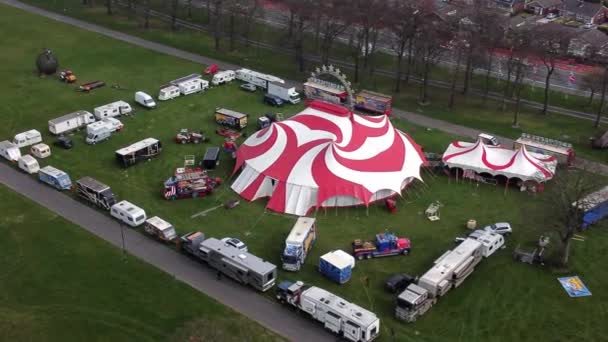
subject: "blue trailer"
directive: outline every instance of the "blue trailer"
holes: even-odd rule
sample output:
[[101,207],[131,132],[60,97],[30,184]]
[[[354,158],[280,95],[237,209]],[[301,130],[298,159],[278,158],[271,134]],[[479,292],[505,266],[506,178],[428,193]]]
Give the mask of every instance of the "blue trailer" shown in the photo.
[[39,170],[38,177],[39,181],[47,184],[59,190],[67,190],[71,189],[72,185],[71,179],[68,174],[62,171],[51,166],[47,166]]
[[355,263],[354,257],[347,253],[341,250],[337,250],[324,254],[326,255],[321,256],[319,263],[319,272],[329,279],[339,284],[344,284],[350,280]]
[[581,202],[577,207],[582,210],[582,219],[581,228],[585,229],[599,221],[603,218],[608,217],[608,186],[603,188],[591,194],[590,194],[580,201]]

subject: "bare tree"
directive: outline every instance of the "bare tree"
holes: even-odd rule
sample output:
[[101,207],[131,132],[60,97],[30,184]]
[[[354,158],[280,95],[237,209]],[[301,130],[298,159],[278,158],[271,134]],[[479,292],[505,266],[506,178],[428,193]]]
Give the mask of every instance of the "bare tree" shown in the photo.
[[[450,40],[450,33],[443,23],[431,15],[426,15],[421,24],[420,28],[417,32],[416,46],[415,50],[417,59],[420,66],[419,71],[420,77],[422,81],[419,90],[419,95],[418,102],[421,104],[428,104],[428,82],[431,69],[437,64],[444,51],[443,45]],[[426,14],[431,12],[422,12]]]
[[295,58],[298,70],[298,71],[303,72],[305,68],[304,51],[304,43],[305,33],[309,26],[316,11],[314,7],[315,0],[284,0],[285,5],[289,8],[289,20],[293,22],[293,27],[292,36],[290,40],[292,42],[295,52]]
[[239,0],[241,4],[241,17],[242,31],[241,33],[245,41],[247,47],[250,43],[249,40],[251,32],[251,28],[254,22],[254,18],[262,13],[259,4],[258,0]]
[[525,58],[521,57],[521,56],[513,60],[514,67],[515,71],[515,78],[513,86],[513,90],[515,98],[515,106],[512,127],[519,127],[519,120],[518,122],[521,106],[521,92],[525,83],[523,81],[529,71],[529,66]]
[[331,50],[336,38],[348,28],[348,24],[343,15],[348,9],[349,5],[346,0],[333,0],[322,2],[322,9],[321,32],[322,33],[321,40],[321,59],[323,64],[328,64]]
[[177,24],[176,26],[178,8],[179,4],[179,0],[171,0],[171,28],[174,32],[177,28]]
[[505,112],[506,108],[507,98],[511,97],[514,91],[515,81],[512,79],[513,73],[522,60],[527,57],[528,52],[529,54],[530,39],[529,30],[521,29],[516,31],[511,31],[506,41],[509,51],[506,63],[507,71],[501,104],[501,110]]
[[192,19],[192,0],[188,0],[186,1],[187,15],[188,19]]
[[150,10],[150,0],[145,0],[144,3],[144,27],[145,29],[149,29]]
[[396,76],[395,87],[395,92],[399,92],[401,83],[403,58],[406,53],[408,57],[406,67],[405,83],[409,82],[410,68],[412,64],[414,41],[418,25],[418,20],[420,12],[416,7],[414,1],[400,1],[395,3],[388,9],[389,13],[387,24],[392,36],[392,49],[397,53],[395,71]]
[[604,70],[598,67],[594,67],[592,71],[584,74],[581,79],[581,88],[588,90],[590,94],[588,102],[588,106],[592,105],[595,95],[598,92],[602,89],[602,85],[604,76]]
[[565,53],[565,49],[567,49],[568,41],[564,40],[563,33],[562,31],[552,25],[547,25],[540,29],[534,30],[530,33],[534,36],[532,48],[532,53],[539,57],[545,68],[545,81],[543,105],[541,112],[543,114],[547,114],[550,93],[551,79],[554,73],[557,60]]
[[[458,38],[451,41],[449,46],[455,55],[455,62],[451,71],[451,79],[450,94],[449,98],[448,107],[450,110],[453,109],[455,98],[456,88],[458,80],[458,76],[460,72],[461,61],[462,59],[463,51],[466,53],[470,49],[468,41],[466,39]],[[466,72],[465,77],[466,79]]]
[[363,35],[363,30],[355,26],[351,28],[349,36],[348,46],[351,56],[353,60],[354,68],[354,75],[353,80],[355,84],[359,81],[359,77],[360,61],[362,53]]
[[213,20],[213,33],[215,45],[215,50],[220,50],[221,46],[222,28],[222,11],[224,0],[208,0],[213,2],[214,15]]
[[508,19],[493,12],[492,12],[478,18],[479,32],[480,51],[485,51],[486,55],[486,61],[487,63],[485,67],[486,71],[484,83],[484,95],[483,96],[485,102],[489,93],[491,78],[491,73],[494,66],[495,52],[498,47],[504,43],[505,37],[505,23]]
[[112,15],[113,13],[113,6],[112,1],[114,0],[106,0],[105,4],[106,10],[107,15]]

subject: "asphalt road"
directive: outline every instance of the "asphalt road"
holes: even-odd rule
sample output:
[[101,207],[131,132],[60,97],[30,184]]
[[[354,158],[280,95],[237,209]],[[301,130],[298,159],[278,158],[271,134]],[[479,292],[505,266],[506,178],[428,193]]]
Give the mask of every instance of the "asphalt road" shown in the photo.
[[[298,316],[295,312],[259,294],[249,287],[242,286],[224,277],[221,281],[216,279],[216,274],[212,269],[181,253],[125,226],[124,231],[125,248],[128,253],[155,266],[168,274],[240,313],[258,322],[267,328],[293,341],[334,341],[335,337],[321,328],[323,326],[303,316]],[[0,182],[20,194],[45,207],[102,239],[122,249],[121,226],[109,216],[39,182],[33,178],[0,161]]]

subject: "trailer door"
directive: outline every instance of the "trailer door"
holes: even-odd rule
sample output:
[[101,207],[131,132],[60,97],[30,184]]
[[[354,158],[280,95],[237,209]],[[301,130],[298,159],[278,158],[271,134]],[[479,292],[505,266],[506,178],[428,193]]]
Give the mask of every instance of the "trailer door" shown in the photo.
[[360,339],[361,330],[360,326],[351,321],[346,321],[343,333],[346,338],[352,341],[359,341]]
[[325,328],[329,329],[335,333],[339,333],[341,329],[341,317],[337,314],[333,312],[328,310],[325,314]]

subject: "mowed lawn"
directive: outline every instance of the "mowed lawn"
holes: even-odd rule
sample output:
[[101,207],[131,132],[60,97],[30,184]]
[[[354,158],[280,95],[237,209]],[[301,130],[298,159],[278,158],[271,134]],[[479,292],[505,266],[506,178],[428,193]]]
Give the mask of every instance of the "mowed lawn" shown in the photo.
[[[319,238],[303,270],[298,273],[280,272],[279,279],[302,280],[323,287],[376,312],[382,319],[382,340],[390,341],[393,332],[397,341],[452,341],[569,340],[576,337],[595,341],[604,339],[608,329],[601,323],[607,318],[606,295],[602,290],[607,279],[605,246],[608,242],[605,224],[585,233],[586,241],[574,244],[572,271],[567,274],[578,274],[594,293],[592,297],[573,300],[561,289],[552,271],[512,262],[511,253],[517,244],[528,245],[544,230],[542,220],[553,213],[541,194],[534,195],[511,190],[505,195],[502,188],[455,183],[442,176],[422,172],[424,183],[417,182],[398,199],[398,212],[391,216],[379,204],[368,208],[329,209],[311,213],[318,218]],[[67,171],[74,180],[89,175],[111,186],[117,196],[142,206],[150,216],[158,215],[173,223],[180,233],[199,229],[214,237],[234,236],[245,241],[253,253],[279,265],[284,240],[296,218],[265,211],[263,200],[253,203],[242,202],[236,209],[228,210],[220,207],[203,215],[194,216],[231,198],[239,198],[229,188],[234,161],[223,153],[220,166],[213,174],[224,178],[224,184],[210,197],[193,200],[166,201],[161,197],[162,183],[182,164],[185,155],[193,154],[200,158],[206,146],[220,146],[222,139],[214,134],[213,110],[217,107],[225,107],[251,114],[249,133],[253,133],[256,117],[272,109],[261,104],[261,94],[239,91],[237,83],[164,103],[151,112],[136,107],[136,115],[124,119],[125,130],[103,143],[93,146],[84,145],[83,132],[74,133],[76,147],[69,151],[54,148],[52,157],[41,161]],[[43,131],[47,142],[53,141],[46,128],[48,120],[79,109],[92,111],[93,107],[121,99],[131,101],[135,90],[144,90],[156,95],[159,86],[177,77],[201,71],[202,66],[158,54],[5,7],[0,6],[0,30],[6,46],[3,57],[6,61],[0,65],[0,100],[7,108],[1,112],[5,124],[0,127],[0,137],[9,138],[18,132],[33,128]],[[397,272],[423,274],[446,249],[452,248],[455,237],[466,233],[464,223],[474,217],[481,225],[502,220],[511,222],[515,230],[506,248],[482,263],[471,277],[459,288],[450,292],[425,317],[414,324],[406,325],[393,319],[394,297],[382,290],[385,277]],[[322,278],[316,269],[319,256],[333,249],[349,250],[350,242],[356,238],[371,239],[374,235],[387,229],[412,239],[414,252],[409,256],[357,262],[352,281],[340,287]],[[52,48],[64,67],[70,67],[82,81],[103,80],[109,85],[118,83],[125,91],[108,86],[85,95],[51,77],[39,79],[34,70],[34,58],[43,47]],[[114,163],[114,150],[147,137],[156,137],[165,144],[160,157],[124,170]],[[454,137],[395,120],[394,124],[408,133],[428,151],[441,152]],[[209,144],[185,146],[175,144],[172,139],[179,128],[203,129],[213,139]],[[424,208],[437,199],[443,203],[440,221],[432,223],[423,217]],[[302,106],[288,106],[280,110],[287,116],[301,110]],[[172,281],[159,275],[159,282]],[[123,309],[129,313],[137,307]]]
[[255,323],[149,265],[132,257],[124,259],[120,250],[95,237],[44,208],[37,205],[0,185],[0,235],[0,251],[0,341],[184,341],[190,339],[194,341],[264,341],[281,339]]

